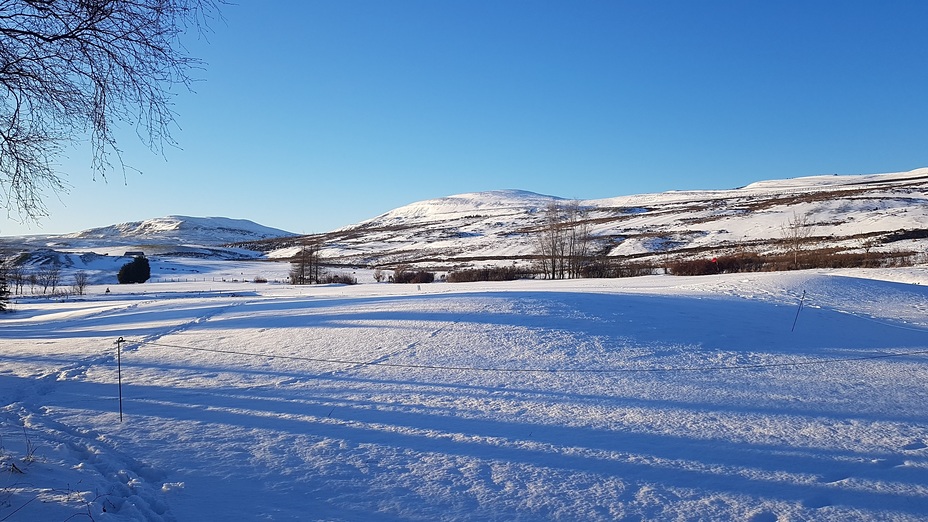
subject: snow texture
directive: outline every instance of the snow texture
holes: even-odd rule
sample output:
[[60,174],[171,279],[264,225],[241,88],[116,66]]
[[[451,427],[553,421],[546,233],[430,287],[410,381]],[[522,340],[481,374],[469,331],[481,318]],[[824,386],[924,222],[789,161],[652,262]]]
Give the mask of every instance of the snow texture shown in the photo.
[[[740,520],[926,520],[928,512],[928,274],[925,268],[720,275],[695,278],[658,276],[619,280],[521,281],[507,283],[296,287],[225,281],[221,270],[252,274],[268,263],[216,264],[190,259],[172,265],[204,279],[92,288],[86,297],[65,299],[16,298],[13,313],[0,316],[0,519],[13,521],[98,520],[190,521],[209,520]],[[121,377],[123,421],[118,414]]]

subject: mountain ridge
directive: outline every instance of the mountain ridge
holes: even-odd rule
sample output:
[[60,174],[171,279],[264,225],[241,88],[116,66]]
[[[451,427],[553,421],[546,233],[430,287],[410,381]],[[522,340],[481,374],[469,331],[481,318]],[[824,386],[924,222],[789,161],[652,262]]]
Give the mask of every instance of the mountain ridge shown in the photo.
[[[760,181],[734,189],[670,191],[577,201],[592,237],[593,253],[600,258],[648,259],[695,256],[710,251],[720,254],[736,251],[776,252],[783,249],[785,225],[796,215],[806,216],[815,231],[809,235],[819,247],[841,252],[881,249],[907,249],[924,253],[928,234],[928,167],[905,172],[879,174],[814,176]],[[323,242],[322,255],[332,263],[357,266],[391,266],[406,264],[427,268],[451,269],[498,264],[528,264],[536,257],[538,232],[544,226],[546,206],[571,200],[518,189],[504,189],[453,195],[410,203],[361,222],[321,234],[301,236],[241,219],[170,216],[97,228],[60,236],[38,236],[21,244],[28,248],[109,248],[112,253],[125,246],[138,246],[162,255],[245,256],[282,260],[292,257],[302,243]]]
[[[900,241],[895,231],[923,229],[928,221],[928,167],[905,172],[880,174],[814,176],[761,181],[733,189],[672,191],[577,201],[593,236],[596,255],[608,258],[651,258],[671,256],[692,256],[707,251],[728,252],[750,248],[764,253],[783,250],[784,228],[794,215],[807,215],[814,230],[811,238],[823,248],[849,252],[877,248],[910,248],[917,251],[926,250],[920,239]],[[303,237],[303,241],[323,241],[323,256],[343,264],[385,266],[404,264],[451,269],[489,264],[530,263],[536,256],[538,231],[544,226],[544,209],[550,202],[565,202],[563,198],[525,191],[505,190],[470,193],[416,202],[353,225],[324,234]],[[272,258],[287,258],[297,251],[299,240],[283,244],[272,241],[249,246],[264,251]],[[885,238],[892,245],[883,247]]]

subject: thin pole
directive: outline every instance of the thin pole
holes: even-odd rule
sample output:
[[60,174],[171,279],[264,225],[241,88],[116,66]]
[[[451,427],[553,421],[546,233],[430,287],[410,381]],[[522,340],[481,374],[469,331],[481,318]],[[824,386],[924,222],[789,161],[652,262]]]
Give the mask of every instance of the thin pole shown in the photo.
[[799,314],[801,311],[803,307],[804,299],[806,293],[804,289],[801,297],[798,309],[797,310],[792,327],[791,331],[792,333],[795,329],[796,324],[798,320]]
[[119,410],[119,416],[120,422],[123,422],[123,412],[122,395],[121,372],[121,344],[125,342],[124,337],[119,337],[116,342],[117,348],[117,357],[118,379]]

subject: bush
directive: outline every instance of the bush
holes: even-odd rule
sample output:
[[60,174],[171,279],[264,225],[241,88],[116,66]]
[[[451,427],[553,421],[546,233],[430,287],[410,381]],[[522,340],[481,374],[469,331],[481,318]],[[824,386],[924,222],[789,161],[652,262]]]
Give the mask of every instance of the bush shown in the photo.
[[644,276],[653,274],[654,268],[651,264],[643,262],[611,260],[607,259],[588,263],[580,269],[580,276],[584,278],[619,278]]
[[414,271],[404,267],[398,267],[394,270],[393,281],[395,283],[405,283],[409,284],[432,283],[435,277],[435,274],[427,271]]
[[479,269],[469,269],[451,272],[447,275],[446,282],[466,282],[489,281],[508,281],[526,278],[527,274],[523,271],[513,266],[511,267],[490,267]]
[[797,255],[785,254],[760,255],[755,253],[746,253],[729,256],[721,256],[711,259],[696,259],[672,261],[665,266],[667,272],[673,275],[684,276],[730,273],[773,271],[782,271],[798,269],[829,268],[861,268],[911,266],[916,258],[913,252],[845,253],[836,252],[832,249],[822,249],[802,252]]
[[357,279],[355,276],[347,274],[333,274],[327,273],[320,277],[319,284],[337,284],[354,285],[358,283]]
[[118,273],[117,277],[119,284],[145,283],[150,277],[150,265],[148,260],[143,256],[138,256],[132,261],[122,266]]

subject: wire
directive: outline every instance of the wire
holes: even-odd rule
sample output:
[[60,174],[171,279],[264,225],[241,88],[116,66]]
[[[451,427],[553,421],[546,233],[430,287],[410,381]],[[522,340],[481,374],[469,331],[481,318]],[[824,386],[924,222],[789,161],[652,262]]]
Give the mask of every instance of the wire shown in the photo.
[[383,362],[385,361],[361,361],[342,359],[284,355],[173,345],[141,340],[128,341],[138,345],[146,345],[194,351],[293,360],[339,364],[354,366],[375,366],[399,368],[459,371],[527,373],[617,373],[662,372],[668,373],[683,372],[750,370],[783,367],[809,366],[921,355],[928,355],[928,350],[922,350],[905,352],[876,354],[868,356],[822,359],[811,361],[798,361],[734,365],[662,367],[652,368],[518,368],[434,365]]

